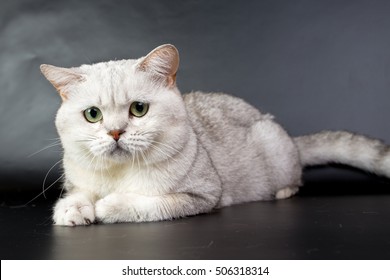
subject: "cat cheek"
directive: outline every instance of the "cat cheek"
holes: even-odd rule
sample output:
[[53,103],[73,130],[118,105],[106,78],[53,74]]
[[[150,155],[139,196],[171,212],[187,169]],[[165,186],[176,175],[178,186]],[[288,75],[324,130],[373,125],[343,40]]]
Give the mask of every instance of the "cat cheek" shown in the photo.
[[145,121],[141,118],[133,117],[131,117],[130,121],[129,126],[134,127],[142,127],[142,125],[144,122]]

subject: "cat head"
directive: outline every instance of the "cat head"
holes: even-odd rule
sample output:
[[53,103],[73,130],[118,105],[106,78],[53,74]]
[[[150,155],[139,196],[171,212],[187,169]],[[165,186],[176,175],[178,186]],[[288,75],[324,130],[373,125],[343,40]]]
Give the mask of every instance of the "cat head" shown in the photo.
[[176,75],[179,64],[179,55],[177,49],[172,45],[162,45],[140,59],[134,59],[104,62],[72,68],[62,68],[49,65],[41,65],[41,71],[57,90],[62,98],[62,104],[57,114],[56,121],[56,126],[62,142],[66,156],[72,157],[78,161],[103,161],[120,164],[137,161],[156,162],[175,153],[185,138],[187,117],[182,98],[176,86]]

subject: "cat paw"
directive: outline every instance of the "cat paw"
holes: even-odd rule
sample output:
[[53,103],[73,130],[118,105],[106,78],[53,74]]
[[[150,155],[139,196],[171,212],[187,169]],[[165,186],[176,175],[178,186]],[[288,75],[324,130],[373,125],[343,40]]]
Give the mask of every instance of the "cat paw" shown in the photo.
[[54,213],[53,218],[55,225],[68,226],[85,225],[89,225],[95,221],[94,207],[91,201],[85,197],[80,195],[72,195],[59,200],[56,205],[54,209]]
[[137,222],[142,221],[140,217],[137,213],[135,205],[139,199],[139,196],[136,195],[126,194],[113,193],[97,201],[95,207],[96,219],[101,222],[104,223],[133,222]]
[[275,198],[279,200],[281,199],[285,199],[290,197],[297,193],[299,189],[295,187],[288,187],[277,191]]

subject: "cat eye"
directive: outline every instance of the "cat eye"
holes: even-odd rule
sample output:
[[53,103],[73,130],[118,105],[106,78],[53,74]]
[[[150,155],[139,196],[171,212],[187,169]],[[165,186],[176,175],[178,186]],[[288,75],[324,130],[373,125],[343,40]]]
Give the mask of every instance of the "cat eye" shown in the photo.
[[84,116],[88,122],[93,123],[95,123],[101,120],[102,120],[103,116],[101,110],[96,107],[90,107],[84,111]]
[[147,103],[139,102],[133,102],[130,107],[130,114],[133,116],[138,117],[142,117],[148,112],[149,106]]

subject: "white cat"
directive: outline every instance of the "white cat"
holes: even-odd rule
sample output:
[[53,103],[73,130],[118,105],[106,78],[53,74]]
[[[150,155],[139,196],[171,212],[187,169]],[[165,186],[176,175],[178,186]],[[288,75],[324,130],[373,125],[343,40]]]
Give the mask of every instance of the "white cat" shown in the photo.
[[223,94],[195,92],[182,96],[176,86],[175,79],[179,64],[178,50],[173,45],[162,45],[140,59],[113,61],[67,69],[41,64],[41,71],[57,90],[63,101],[56,118],[56,125],[64,150],[63,163],[66,195],[56,203],[53,218],[55,224],[68,226],[85,225],[98,221],[105,223],[157,221],[208,212],[215,208],[250,201],[287,198],[296,193],[301,183],[302,168],[307,165],[324,164],[331,162],[347,164],[390,177],[390,164],[389,147],[376,140],[345,132],[327,132],[295,138],[289,137],[282,127],[275,123],[271,115],[261,113],[255,108],[238,98]]

